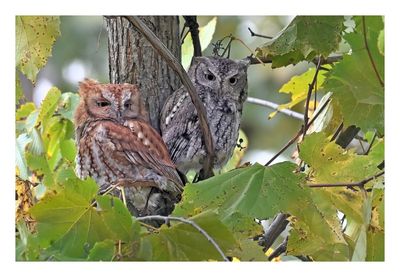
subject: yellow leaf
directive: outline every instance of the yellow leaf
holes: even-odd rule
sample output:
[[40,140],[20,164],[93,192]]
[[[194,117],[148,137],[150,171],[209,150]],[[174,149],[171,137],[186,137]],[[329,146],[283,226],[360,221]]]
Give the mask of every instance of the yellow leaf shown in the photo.
[[[218,17],[213,17],[205,26],[199,27],[199,37],[202,51],[206,49],[211,42],[216,28],[217,18]],[[186,37],[182,46],[182,57],[181,61],[182,65],[185,69],[188,69],[193,55],[193,47],[192,40],[190,32]]]

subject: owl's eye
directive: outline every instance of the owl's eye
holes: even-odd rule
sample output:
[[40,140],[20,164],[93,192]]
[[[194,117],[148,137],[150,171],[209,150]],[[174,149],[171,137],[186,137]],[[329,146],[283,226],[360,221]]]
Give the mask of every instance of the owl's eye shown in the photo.
[[110,102],[106,101],[97,101],[96,103],[98,107],[104,107],[109,106],[112,104]]
[[132,104],[130,102],[126,102],[124,105],[124,108],[129,109],[130,108]]
[[211,81],[215,80],[215,76],[214,75],[210,73],[206,73],[205,76],[207,80]]
[[229,78],[229,81],[231,85],[235,85],[236,84],[238,79],[236,77],[233,77]]

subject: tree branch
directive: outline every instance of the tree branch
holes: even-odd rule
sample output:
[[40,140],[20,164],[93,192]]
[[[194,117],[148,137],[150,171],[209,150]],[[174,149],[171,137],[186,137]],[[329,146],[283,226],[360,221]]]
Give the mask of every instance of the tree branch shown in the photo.
[[[307,126],[309,118],[308,117],[309,103],[311,99],[311,95],[314,87],[316,86],[317,78],[320,69],[321,63],[321,56],[319,56],[318,61],[316,68],[316,72],[315,73],[312,81],[308,86],[307,98],[306,99],[304,115],[304,125],[302,126]],[[307,128],[304,128],[303,131],[303,138],[306,134]]]
[[371,53],[369,48],[367,40],[366,27],[365,20],[365,16],[362,16],[362,19],[363,35],[365,47],[369,57],[369,59],[371,63],[376,76],[377,76],[377,78],[382,87],[384,87],[384,83],[377,69]]
[[205,108],[198,95],[196,90],[186,72],[180,63],[168,49],[142,21],[136,16],[123,16],[141,33],[142,33],[158,53],[162,56],[175,72],[179,75],[180,79],[187,90],[196,109],[204,141],[207,154],[204,162],[202,172],[205,179],[213,176],[213,166],[215,154],[214,150],[214,146],[209,126],[208,125],[207,117]]
[[[251,65],[260,64],[261,62],[266,64],[271,63],[272,63],[272,59],[271,58],[263,57],[258,57],[258,58],[251,56],[249,56],[250,62]],[[326,58],[322,58],[321,61],[321,65],[328,64],[332,64],[339,61],[343,59],[343,56],[341,55],[334,55]],[[318,56],[311,61],[315,64],[319,63],[318,62]]]
[[249,26],[248,29],[250,33],[250,34],[253,38],[253,36],[269,39],[273,39],[273,37],[259,34],[253,32]]
[[286,228],[286,227],[289,223],[290,222],[286,219],[290,216],[287,214],[280,213],[275,216],[275,217],[273,221],[263,236],[263,238],[259,241],[259,245],[263,247],[263,251],[266,252],[272,245],[279,236]]
[[183,17],[185,20],[185,24],[189,29],[190,34],[191,32],[192,41],[194,50],[193,55],[195,57],[202,56],[201,46],[199,36],[199,26],[197,22],[197,16],[183,16]]
[[287,236],[282,243],[274,250],[268,258],[269,262],[270,261],[275,258],[286,252],[287,248],[288,238]]
[[153,215],[149,215],[151,216],[136,217],[135,219],[139,221],[152,220],[162,220],[168,225],[170,220],[174,221],[178,221],[183,223],[188,224],[195,228],[197,230],[211,243],[221,256],[224,261],[229,261],[229,260],[223,252],[220,247],[210,235],[196,223],[193,221],[183,218],[179,217],[167,216]]
[[[288,148],[300,137],[303,132],[303,130],[304,126],[302,126],[296,135],[276,154],[264,165],[267,166],[268,166]],[[305,128],[306,130],[306,132],[309,128],[330,102],[332,100],[328,99],[323,105],[313,117]]]
[[284,109],[280,110],[278,104],[271,102],[270,101],[252,97],[248,97],[246,101],[247,102],[253,104],[259,105],[261,106],[268,107],[275,110],[280,113],[287,115],[296,119],[303,120],[303,116],[302,114],[292,110],[288,109]]
[[312,188],[331,187],[358,187],[362,188],[364,185],[372,180],[384,175],[384,171],[381,172],[371,177],[365,179],[359,182],[355,183],[337,183],[313,184],[308,184],[308,186]]

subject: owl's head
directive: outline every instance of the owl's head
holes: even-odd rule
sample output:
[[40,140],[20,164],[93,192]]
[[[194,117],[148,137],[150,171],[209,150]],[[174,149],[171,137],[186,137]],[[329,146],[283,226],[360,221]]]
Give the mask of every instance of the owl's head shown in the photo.
[[84,81],[79,83],[80,102],[75,115],[75,120],[78,125],[90,119],[113,119],[121,122],[127,119],[138,119],[148,121],[148,114],[141,100],[140,94],[137,86],[130,84],[100,84],[96,81],[89,79],[85,79]]
[[194,57],[193,63],[188,72],[193,82],[197,83],[199,85],[210,88],[212,92],[219,96],[232,98],[241,102],[244,101],[247,96],[247,70],[250,62],[248,59],[240,60],[235,60],[219,57]]

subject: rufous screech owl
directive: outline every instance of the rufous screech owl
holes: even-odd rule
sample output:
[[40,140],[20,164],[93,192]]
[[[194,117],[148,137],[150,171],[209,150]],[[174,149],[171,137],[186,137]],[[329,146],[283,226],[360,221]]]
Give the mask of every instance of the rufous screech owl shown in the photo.
[[[243,104],[247,97],[247,69],[249,65],[248,59],[238,61],[226,58],[214,57],[195,57],[189,70],[188,74],[198,94],[206,109],[208,122],[213,139],[216,157],[214,163],[214,169],[221,169],[231,157],[237,141]],[[162,110],[161,127],[162,137],[168,148],[173,161],[181,172],[187,173],[191,168],[198,172],[202,167],[206,152],[197,112],[186,89],[182,86],[168,98]]]
[[148,123],[148,114],[141,100],[139,91],[135,85],[129,84],[100,84],[95,80],[86,79],[79,85],[80,102],[75,114],[76,140],[77,147],[76,170],[77,176],[83,179],[89,176],[93,178],[100,187],[101,193],[116,185],[120,190],[114,189],[112,194],[117,196],[124,197],[128,208],[133,215],[138,216],[153,215],[151,214],[168,215],[173,209],[174,203],[178,202],[183,188],[183,184],[174,164],[171,160],[167,149],[161,137]]

